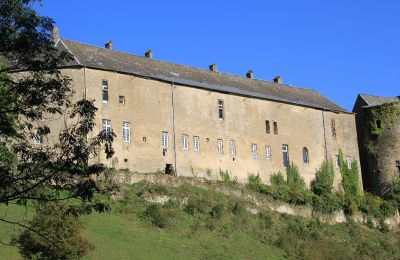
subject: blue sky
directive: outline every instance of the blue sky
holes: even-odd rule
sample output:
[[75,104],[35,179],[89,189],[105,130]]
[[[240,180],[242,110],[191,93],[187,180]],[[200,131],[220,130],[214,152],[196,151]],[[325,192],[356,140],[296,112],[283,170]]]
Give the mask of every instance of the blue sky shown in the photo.
[[227,1],[223,0],[181,1],[148,0],[144,1],[102,0],[93,1],[87,0],[60,0],[54,1],[44,0],[41,6],[35,6],[39,13],[53,18],[59,28],[61,37],[103,47],[105,41],[112,40],[114,49],[140,55],[151,48],[155,59],[163,60],[206,69],[212,63],[218,64],[218,71],[245,76],[247,69],[252,69],[256,78],[270,80],[276,75],[280,75],[286,84],[314,89],[318,91],[346,109],[351,110],[358,93],[363,93],[386,96],[400,96],[400,1],[352,0],[341,0],[329,1],[325,0]]

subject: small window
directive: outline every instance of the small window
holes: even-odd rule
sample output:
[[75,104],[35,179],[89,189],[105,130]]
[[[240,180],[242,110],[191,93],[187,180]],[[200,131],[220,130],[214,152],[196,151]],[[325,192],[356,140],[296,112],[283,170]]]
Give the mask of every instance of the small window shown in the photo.
[[193,148],[195,152],[199,152],[200,151],[200,147],[199,138],[198,136],[194,136],[193,139]]
[[168,132],[164,132],[163,130],[162,135],[162,148],[164,149],[168,149],[169,141]]
[[266,158],[267,160],[271,159],[271,147],[267,145],[265,146]]
[[278,135],[278,126],[277,122],[274,121],[273,123],[274,131],[274,135]]
[[257,144],[252,144],[251,147],[252,158],[255,159],[259,158],[258,157],[257,150]]
[[108,93],[108,81],[104,80],[102,82],[102,99],[104,103],[108,103],[109,98]]
[[346,160],[348,169],[351,169],[352,167],[352,158],[350,156],[346,156]]
[[288,145],[284,145],[286,144],[282,145],[282,149],[283,161],[283,165],[285,168],[289,166],[289,158],[288,149]]
[[270,134],[270,129],[271,131],[270,126],[270,122],[271,121],[267,120],[265,122],[266,129],[266,133],[269,134]]
[[103,119],[103,133],[105,136],[109,136],[111,132],[111,120]]
[[303,162],[304,164],[308,164],[309,162],[309,153],[307,148],[305,146],[303,149]]
[[125,97],[120,95],[118,99],[118,101],[119,105],[124,106],[125,104]]
[[224,120],[224,101],[222,100],[218,100],[218,116],[219,120]]
[[400,160],[396,160],[398,161],[395,161],[396,166],[398,170],[399,175],[400,173]]
[[376,127],[379,129],[381,129],[381,120],[376,120]]
[[182,134],[182,140],[183,150],[187,151],[189,148],[188,139],[188,135],[184,134],[183,136]]
[[43,144],[43,135],[42,133],[38,128],[35,132],[34,138],[35,142],[35,144]]
[[340,167],[339,162],[339,155],[335,155],[335,167],[338,168]]
[[219,154],[223,154],[223,140],[221,139],[217,139],[217,153]]
[[230,140],[229,143],[229,148],[231,157],[232,156],[236,156],[236,144],[234,140]]
[[128,122],[123,122],[123,132],[122,134],[124,143],[125,142],[130,142],[131,140],[131,136],[130,123]]
[[331,120],[331,126],[332,136],[335,140],[336,138],[336,123],[334,119]]

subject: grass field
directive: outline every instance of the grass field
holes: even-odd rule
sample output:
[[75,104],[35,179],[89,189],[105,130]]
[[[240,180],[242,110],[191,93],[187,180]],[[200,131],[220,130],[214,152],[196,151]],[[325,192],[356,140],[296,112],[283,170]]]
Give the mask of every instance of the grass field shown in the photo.
[[[111,202],[112,211],[82,216],[81,220],[85,228],[84,235],[94,247],[84,259],[250,259],[281,259],[285,258],[302,259],[400,259],[400,234],[396,232],[383,233],[354,223],[331,225],[323,224],[317,221],[280,214],[264,209],[251,213],[247,209],[253,206],[249,201],[188,185],[184,185],[174,188],[142,182],[127,189],[123,199]],[[7,207],[7,217],[14,219],[29,218],[24,208],[13,206],[1,206],[0,212],[4,213]],[[0,259],[21,259],[15,247],[0,246]],[[1,236],[3,240],[9,239],[10,235],[19,232],[13,226],[0,223]],[[147,202],[157,200],[164,201],[163,205]]]

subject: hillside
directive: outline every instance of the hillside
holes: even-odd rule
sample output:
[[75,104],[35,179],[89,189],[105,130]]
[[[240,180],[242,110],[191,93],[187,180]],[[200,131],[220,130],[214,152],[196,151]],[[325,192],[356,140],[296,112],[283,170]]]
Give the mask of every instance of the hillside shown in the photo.
[[[316,220],[276,213],[259,205],[255,206],[253,201],[188,184],[184,184],[174,187],[142,181],[136,184],[126,187],[121,198],[110,202],[112,210],[106,213],[97,213],[81,217],[85,230],[85,237],[91,242],[93,250],[84,258],[89,259],[217,259],[225,258],[244,259],[280,259],[284,258],[329,259],[400,259],[400,234],[397,230],[383,233],[375,228],[370,228],[350,220],[345,224],[327,225]],[[4,246],[0,246],[0,259],[16,259],[20,258],[16,248]],[[25,209],[14,206],[7,207],[8,216],[15,219],[30,218]],[[2,239],[6,239],[14,227],[1,223]]]

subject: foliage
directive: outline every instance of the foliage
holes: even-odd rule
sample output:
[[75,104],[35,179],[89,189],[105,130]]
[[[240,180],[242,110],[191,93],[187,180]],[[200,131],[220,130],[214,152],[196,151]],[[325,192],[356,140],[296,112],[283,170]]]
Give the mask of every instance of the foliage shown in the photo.
[[68,207],[59,203],[52,203],[45,206],[41,205],[36,216],[29,222],[29,229],[24,230],[15,241],[20,249],[20,253],[26,258],[32,259],[79,259],[86,254],[89,248],[88,241],[83,238],[81,234],[82,226],[76,216],[68,214]]
[[260,177],[259,174],[255,175],[254,174],[250,174],[249,176],[248,174],[247,184],[246,182],[246,187],[252,190],[259,191],[262,189],[262,185],[263,185]]
[[211,216],[215,219],[221,219],[223,215],[224,211],[224,205],[220,203],[218,204],[212,208],[211,213],[210,211]]
[[391,200],[395,202],[398,209],[400,209],[400,178],[398,177],[393,180],[393,181],[389,192],[387,196],[389,201],[390,200]]
[[276,186],[278,187],[282,186],[286,184],[286,182],[282,174],[280,173],[282,172],[277,172],[279,173],[275,173],[270,176],[270,181],[272,186]]
[[346,196],[351,197],[357,197],[361,195],[360,185],[359,174],[358,165],[356,160],[351,161],[351,168],[349,168],[347,162],[344,158],[343,152],[339,149],[339,163],[340,171],[342,178],[342,186]]
[[287,177],[287,183],[292,190],[301,191],[299,192],[306,190],[306,186],[304,181],[300,174],[297,166],[292,162],[291,162],[286,169]]
[[230,172],[228,170],[222,171],[224,170],[219,169],[219,173],[220,181],[226,184],[237,184],[237,178],[232,178]]
[[311,189],[313,193],[319,196],[323,196],[326,195],[331,194],[333,189],[334,173],[334,167],[332,162],[330,161],[324,161],[321,166],[317,171],[315,175],[315,179],[311,182]]
[[144,211],[144,216],[150,220],[153,224],[160,228],[165,228],[166,226],[166,218],[164,214],[161,209],[160,205],[158,204],[152,204],[147,207],[145,213]]

